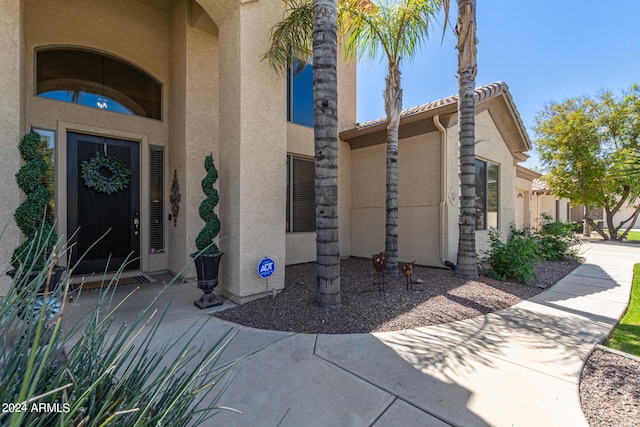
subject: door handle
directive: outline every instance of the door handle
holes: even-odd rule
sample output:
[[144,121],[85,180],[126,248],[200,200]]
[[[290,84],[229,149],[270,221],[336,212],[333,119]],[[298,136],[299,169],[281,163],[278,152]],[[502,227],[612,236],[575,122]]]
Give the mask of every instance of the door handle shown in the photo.
[[136,212],[135,215],[133,222],[134,226],[134,233],[136,236],[139,235],[139,227],[140,221],[138,217],[140,213]]

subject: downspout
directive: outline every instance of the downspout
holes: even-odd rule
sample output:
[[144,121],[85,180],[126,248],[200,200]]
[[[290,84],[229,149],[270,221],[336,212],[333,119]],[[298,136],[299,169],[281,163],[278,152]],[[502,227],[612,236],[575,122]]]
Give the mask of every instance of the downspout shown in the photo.
[[450,268],[455,269],[455,265],[450,261],[446,259],[449,251],[448,226],[447,191],[448,186],[447,175],[447,132],[445,127],[441,124],[439,115],[437,113],[433,118],[433,122],[440,133],[440,140],[441,156],[440,160],[441,164],[441,176],[440,201],[439,205],[440,213],[440,234],[439,238],[440,248],[439,247],[440,262]]

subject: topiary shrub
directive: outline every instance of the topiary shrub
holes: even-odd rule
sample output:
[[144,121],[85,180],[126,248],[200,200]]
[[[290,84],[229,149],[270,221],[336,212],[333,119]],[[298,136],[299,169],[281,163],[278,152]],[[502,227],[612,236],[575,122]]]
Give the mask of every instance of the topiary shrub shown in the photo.
[[206,197],[199,206],[199,215],[205,223],[205,225],[198,235],[195,242],[199,253],[206,254],[213,254],[220,252],[214,241],[220,231],[220,221],[214,210],[219,201],[218,191],[213,187],[218,178],[218,172],[215,167],[212,155],[211,154],[205,157],[204,166],[207,173],[201,182],[202,189]]
[[18,186],[26,196],[25,200],[15,211],[14,218],[18,227],[27,239],[14,252],[11,259],[11,265],[17,270],[22,266],[28,266],[34,269],[42,269],[55,245],[57,240],[52,224],[47,221],[46,215],[49,208],[50,194],[43,179],[47,170],[47,164],[43,156],[39,153],[38,149],[42,142],[40,135],[36,132],[32,131],[24,135],[18,147],[24,163],[16,174],[16,181]]

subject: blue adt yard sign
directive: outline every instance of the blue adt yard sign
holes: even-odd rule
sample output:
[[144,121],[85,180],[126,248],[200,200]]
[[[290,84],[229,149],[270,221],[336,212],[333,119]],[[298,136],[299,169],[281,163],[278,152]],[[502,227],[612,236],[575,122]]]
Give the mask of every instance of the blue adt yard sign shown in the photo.
[[271,276],[275,270],[275,263],[272,259],[268,258],[265,258],[259,263],[258,268],[258,274],[263,278],[267,278]]

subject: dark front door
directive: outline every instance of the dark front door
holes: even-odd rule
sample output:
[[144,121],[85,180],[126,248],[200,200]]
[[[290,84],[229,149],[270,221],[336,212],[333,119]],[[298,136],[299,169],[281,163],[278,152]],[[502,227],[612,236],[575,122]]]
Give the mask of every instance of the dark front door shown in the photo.
[[[67,140],[67,229],[73,245],[69,255],[69,266],[75,266],[75,273],[85,273],[115,271],[123,265],[125,270],[139,269],[140,239],[140,225],[139,192],[140,182],[139,159],[139,145],[135,142],[69,132]],[[97,153],[102,153],[117,159],[132,173],[125,188],[109,193],[88,187],[81,175],[81,164],[94,158]],[[99,173],[107,178],[115,176],[108,168],[102,168]]]

